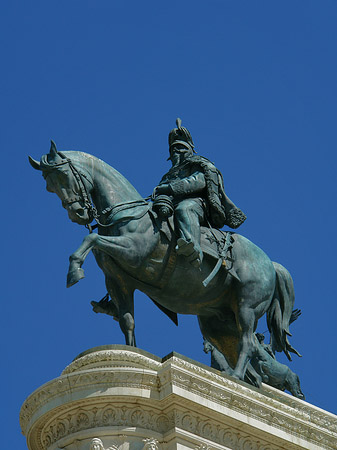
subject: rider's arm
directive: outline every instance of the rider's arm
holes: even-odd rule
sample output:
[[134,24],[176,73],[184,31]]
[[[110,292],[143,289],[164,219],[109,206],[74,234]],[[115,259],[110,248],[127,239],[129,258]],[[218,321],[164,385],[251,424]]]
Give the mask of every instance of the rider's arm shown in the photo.
[[173,181],[169,183],[173,196],[173,197],[180,196],[188,195],[196,193],[203,191],[206,186],[205,176],[202,172],[196,171],[191,175],[182,179]]

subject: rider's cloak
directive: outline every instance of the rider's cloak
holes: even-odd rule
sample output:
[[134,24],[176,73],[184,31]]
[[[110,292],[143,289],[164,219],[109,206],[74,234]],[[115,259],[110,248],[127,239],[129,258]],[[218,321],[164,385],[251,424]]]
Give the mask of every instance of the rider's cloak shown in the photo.
[[216,228],[221,228],[226,225],[232,228],[237,228],[245,221],[246,216],[229,198],[225,193],[222,174],[211,161],[204,157],[196,155],[192,155],[184,160],[179,166],[173,167],[170,170],[162,179],[160,183],[168,183],[171,187],[176,201],[180,198],[197,196],[201,196],[201,189],[206,185],[204,192],[202,196],[206,203],[207,217],[210,225]]

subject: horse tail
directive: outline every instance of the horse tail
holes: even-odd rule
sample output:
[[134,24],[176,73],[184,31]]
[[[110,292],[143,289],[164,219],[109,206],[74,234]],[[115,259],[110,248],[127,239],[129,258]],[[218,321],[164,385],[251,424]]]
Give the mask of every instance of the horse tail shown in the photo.
[[291,361],[290,351],[291,352],[301,356],[290,344],[288,338],[291,334],[289,330],[289,326],[291,322],[293,309],[295,298],[293,281],[289,272],[280,264],[273,262],[274,267],[276,274],[276,282],[274,296],[271,304],[267,312],[267,323],[271,336],[271,344],[273,351],[282,352],[282,350],[290,361]]

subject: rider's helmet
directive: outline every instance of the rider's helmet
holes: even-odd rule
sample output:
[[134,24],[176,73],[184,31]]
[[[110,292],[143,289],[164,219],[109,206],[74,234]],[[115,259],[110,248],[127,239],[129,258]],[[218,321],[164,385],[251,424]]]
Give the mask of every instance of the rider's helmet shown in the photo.
[[195,153],[194,146],[194,144],[190,133],[186,128],[181,126],[181,119],[177,117],[176,122],[177,128],[172,129],[169,134],[168,138],[170,155],[171,157],[172,153],[172,149],[174,145],[178,144],[182,145],[187,149]]

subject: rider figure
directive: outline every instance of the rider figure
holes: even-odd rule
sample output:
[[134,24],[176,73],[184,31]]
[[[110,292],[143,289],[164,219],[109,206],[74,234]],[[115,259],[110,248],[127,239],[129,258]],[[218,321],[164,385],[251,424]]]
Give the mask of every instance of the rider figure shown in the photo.
[[187,129],[181,126],[181,121],[178,117],[176,121],[177,128],[172,129],[168,136],[170,157],[168,158],[172,163],[171,169],[164,175],[159,184],[154,190],[154,199],[160,195],[167,195],[172,199],[174,210],[174,219],[178,237],[176,250],[178,254],[185,255],[193,266],[200,267],[203,256],[200,244],[201,225],[222,228],[225,224],[235,229],[242,224],[247,217],[229,200],[224,191],[223,180],[221,173],[207,158],[195,155],[194,145],[191,135]]

